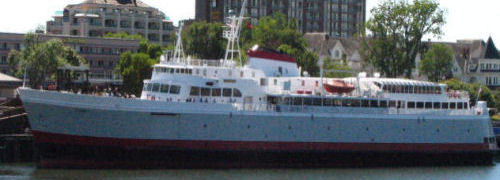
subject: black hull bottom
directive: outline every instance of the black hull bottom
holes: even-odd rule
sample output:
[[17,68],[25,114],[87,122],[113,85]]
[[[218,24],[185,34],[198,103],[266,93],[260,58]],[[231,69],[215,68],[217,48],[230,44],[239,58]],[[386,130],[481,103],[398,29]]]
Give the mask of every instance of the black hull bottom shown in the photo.
[[305,152],[276,152],[232,151],[192,151],[151,148],[141,148],[143,149],[120,147],[88,146],[48,144],[38,144],[41,155],[41,161],[39,166],[43,168],[80,168],[85,169],[108,168],[140,168],[145,169],[168,168],[317,168],[334,167],[338,168],[369,167],[434,166],[475,165],[493,165],[493,152],[462,152],[444,153],[422,152]]

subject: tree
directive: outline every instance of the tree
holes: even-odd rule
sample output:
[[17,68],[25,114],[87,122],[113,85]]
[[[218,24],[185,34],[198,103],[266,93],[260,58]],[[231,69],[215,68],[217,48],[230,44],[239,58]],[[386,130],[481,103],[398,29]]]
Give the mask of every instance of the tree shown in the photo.
[[24,74],[25,70],[29,79],[29,86],[36,88],[44,84],[45,80],[53,77],[59,67],[66,64],[77,66],[81,64],[86,63],[84,59],[77,55],[77,54],[72,48],[65,46],[61,40],[53,39],[45,42],[41,42],[39,36],[33,33],[28,33],[25,37],[25,48],[19,52],[14,50],[9,53],[9,65],[16,69],[15,75],[21,78]]
[[206,59],[220,59],[224,57],[225,51],[225,41],[223,38],[223,24],[219,23],[195,22],[183,30],[182,39],[185,49],[185,53],[196,56],[197,58]]
[[419,65],[419,69],[422,74],[427,76],[430,81],[436,82],[443,79],[451,74],[451,70],[453,66],[453,61],[454,53],[452,49],[448,46],[444,44],[434,44],[424,55]]
[[471,105],[475,105],[475,100],[477,99],[478,95],[479,88],[481,88],[481,92],[479,96],[479,100],[483,101],[487,101],[488,107],[494,107],[496,106],[495,102],[495,98],[491,91],[487,86],[476,83],[471,84],[465,83],[457,79],[450,79],[442,82],[442,83],[446,84],[448,88],[448,89],[453,90],[466,91],[469,93],[470,97]]
[[319,68],[317,64],[319,59],[316,54],[307,50],[307,44],[302,34],[297,30],[296,25],[294,20],[288,21],[284,15],[280,13],[276,13],[272,16],[266,16],[259,19],[258,25],[252,29],[252,37],[251,41],[243,42],[245,47],[253,46],[254,44],[258,44],[259,46],[279,51],[290,55],[296,58],[298,66],[302,67],[302,71],[307,71],[312,76],[319,76]]
[[122,90],[124,93],[137,95],[137,97],[140,96],[142,89],[144,80],[151,77],[154,64],[158,63],[156,60],[151,58],[148,54],[144,53],[136,53],[126,52],[121,55],[120,61],[117,66],[117,71],[122,75],[123,79],[123,86]]
[[340,62],[333,61],[330,57],[329,57],[324,60],[324,62],[323,69],[326,71],[332,71],[330,72],[325,72],[324,75],[326,77],[334,77],[339,78],[352,77],[353,75],[353,69],[348,65],[346,61]]
[[434,0],[415,0],[411,3],[405,0],[386,0],[371,10],[372,16],[366,24],[367,29],[371,32],[372,37],[365,41],[365,57],[384,75],[388,77],[394,77],[403,76],[410,77],[412,73],[412,69],[415,68],[415,59],[421,47],[423,36],[428,35],[438,36],[442,34],[441,28],[445,23],[444,15],[445,11],[439,8],[439,3]]

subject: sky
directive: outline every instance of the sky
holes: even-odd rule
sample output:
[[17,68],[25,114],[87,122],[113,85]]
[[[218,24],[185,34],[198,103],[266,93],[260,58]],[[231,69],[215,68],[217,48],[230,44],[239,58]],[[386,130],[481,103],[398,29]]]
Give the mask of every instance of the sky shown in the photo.
[[[472,1],[460,0],[439,0],[441,7],[447,10],[446,18],[447,23],[443,28],[445,34],[441,37],[426,37],[436,41],[449,41],[453,42],[459,39],[481,39],[486,40],[491,35],[496,43],[500,45],[500,1],[496,0],[476,0]],[[46,21],[50,20],[56,11],[62,11],[67,4],[76,4],[84,1],[82,0],[19,0],[5,1],[0,7],[0,32],[10,32],[23,33],[34,30],[38,25],[44,25]],[[195,0],[141,0],[144,2],[163,11],[168,16],[177,24],[178,20],[193,18],[195,13]],[[372,8],[376,6],[381,0],[367,0],[368,11]],[[369,11],[367,13],[367,20],[370,16]]]

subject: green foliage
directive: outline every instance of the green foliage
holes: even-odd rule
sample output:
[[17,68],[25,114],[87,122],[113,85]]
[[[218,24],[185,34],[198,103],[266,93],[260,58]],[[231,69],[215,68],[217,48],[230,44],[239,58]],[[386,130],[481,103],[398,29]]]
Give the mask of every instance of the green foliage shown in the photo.
[[120,61],[117,66],[117,70],[123,77],[123,92],[129,94],[133,94],[137,96],[140,96],[142,89],[144,80],[151,77],[153,65],[159,62],[158,61],[150,57],[150,55],[143,53],[136,53],[126,52],[121,55]]
[[225,51],[225,41],[222,36],[223,30],[223,24],[219,23],[195,22],[183,30],[182,40],[185,48],[185,53],[196,56],[197,58],[206,59],[220,59],[224,57]]
[[444,14],[444,10],[440,9],[438,1],[432,0],[416,0],[411,3],[405,0],[386,0],[370,11],[372,15],[366,25],[367,29],[371,32],[373,37],[365,41],[364,54],[368,62],[374,65],[384,76],[391,77],[405,76],[410,77],[415,64],[415,59],[421,47],[422,37],[426,35],[440,36],[442,33],[441,27],[445,24]]
[[257,26],[252,29],[252,38],[242,43],[246,44],[242,47],[250,47],[256,44],[262,47],[273,49],[290,55],[296,58],[298,66],[302,67],[302,71],[307,71],[312,76],[319,76],[319,68],[317,64],[319,58],[316,54],[307,50],[307,44],[302,34],[296,30],[296,24],[292,21],[287,21],[285,16],[279,12],[271,16],[262,17],[259,21]]
[[8,58],[9,64],[12,68],[18,70],[14,73],[19,77],[23,77],[25,69],[29,80],[29,85],[35,88],[43,84],[47,78],[53,77],[59,67],[66,64],[70,64],[76,66],[86,63],[84,59],[77,55],[77,54],[72,48],[65,46],[61,40],[53,39],[45,42],[41,42],[37,34],[29,33],[25,37],[25,48],[20,51],[11,51]]
[[118,72],[122,75],[123,79],[123,87],[122,89],[123,93],[132,94],[140,96],[144,80],[151,77],[152,69],[154,64],[158,63],[160,58],[163,53],[164,48],[158,44],[154,43],[151,43],[139,35],[130,35],[123,33],[108,33],[105,37],[114,38],[140,40],[140,45],[137,53],[126,52],[121,55],[120,60],[117,65],[116,70]]
[[457,79],[450,79],[442,82],[442,83],[446,84],[450,90],[454,90],[467,91],[470,95],[471,105],[474,105],[478,95],[479,88],[481,88],[481,93],[479,96],[479,100],[483,101],[487,101],[488,107],[495,107],[496,105],[495,101],[495,97],[487,86],[476,83],[471,84],[465,83]]
[[348,65],[346,61],[341,62],[335,61],[330,58],[326,58],[324,61],[324,63],[323,67],[325,71],[332,71],[330,72],[325,72],[324,76],[334,78],[332,77],[341,78],[350,77],[354,76],[353,71],[353,69]]
[[452,49],[448,46],[444,44],[434,44],[424,55],[422,60],[421,60],[419,69],[422,74],[427,76],[430,81],[436,82],[444,79],[451,74],[451,70],[453,66],[453,61],[454,53]]
[[261,45],[260,46],[276,50],[282,45],[288,45],[301,51],[305,51],[307,46],[306,42],[301,33],[296,30],[294,23],[289,23],[284,15],[280,13],[277,13],[272,16],[266,16],[259,19],[258,25],[253,29],[252,33],[253,41],[249,43]]

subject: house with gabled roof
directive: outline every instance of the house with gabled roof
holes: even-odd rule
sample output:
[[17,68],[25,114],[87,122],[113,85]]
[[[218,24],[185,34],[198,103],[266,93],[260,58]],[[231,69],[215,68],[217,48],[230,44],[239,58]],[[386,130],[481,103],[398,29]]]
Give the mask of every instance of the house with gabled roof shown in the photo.
[[320,60],[319,64],[323,63],[322,61],[328,58],[334,61],[345,63],[355,70],[359,71],[361,69],[361,65],[362,59],[360,51],[360,40],[355,38],[351,38],[331,37],[325,33],[306,33],[304,36],[308,45],[308,50],[314,52],[318,55]]

